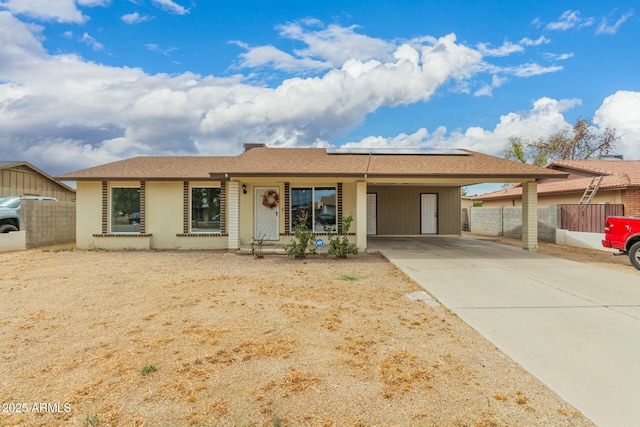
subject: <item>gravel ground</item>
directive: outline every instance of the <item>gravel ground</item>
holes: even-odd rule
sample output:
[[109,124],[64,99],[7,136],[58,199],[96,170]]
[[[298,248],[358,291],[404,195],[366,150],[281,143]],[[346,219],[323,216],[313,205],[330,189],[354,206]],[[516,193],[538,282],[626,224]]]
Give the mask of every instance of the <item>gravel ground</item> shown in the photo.
[[421,290],[401,272],[377,255],[363,254],[342,261],[316,257],[301,262],[274,254],[259,260],[246,256],[199,251],[179,252],[74,251],[59,247],[0,254],[0,340],[2,347],[0,366],[0,426],[17,426],[421,426],[592,426],[591,422],[447,310],[408,299],[407,295]]

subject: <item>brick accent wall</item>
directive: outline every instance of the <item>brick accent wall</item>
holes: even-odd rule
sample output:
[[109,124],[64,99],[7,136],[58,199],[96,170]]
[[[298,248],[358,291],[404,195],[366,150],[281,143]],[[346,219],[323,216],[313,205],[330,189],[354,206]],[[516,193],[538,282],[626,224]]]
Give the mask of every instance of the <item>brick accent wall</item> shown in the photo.
[[632,189],[627,189],[622,191],[621,194],[622,203],[624,204],[625,208],[624,214],[628,216],[635,216],[640,215],[640,189],[636,188]]
[[284,235],[291,235],[291,221],[290,210],[291,200],[290,183],[285,181],[284,186],[284,206],[285,226]]
[[226,225],[227,195],[227,182],[222,180],[220,190],[220,232],[222,235],[226,235],[227,223]]
[[146,181],[140,181],[140,231],[139,229],[140,234],[146,234]]
[[343,228],[342,214],[343,198],[343,193],[342,182],[337,183],[336,200],[336,205],[337,203],[336,210],[337,210],[336,215],[336,220],[338,228],[338,235],[343,233],[342,227]]
[[102,200],[101,202],[102,206],[102,210],[101,221],[102,219],[101,230],[102,234],[108,234],[108,186],[107,181],[102,181]]
[[189,227],[189,181],[183,181],[183,233],[188,234],[190,230]]

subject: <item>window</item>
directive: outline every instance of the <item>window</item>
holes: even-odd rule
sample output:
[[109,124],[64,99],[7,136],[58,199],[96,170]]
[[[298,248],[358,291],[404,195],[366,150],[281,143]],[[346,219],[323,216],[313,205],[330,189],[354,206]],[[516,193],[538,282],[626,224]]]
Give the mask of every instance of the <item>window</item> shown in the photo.
[[112,188],[112,198],[111,203],[112,207],[111,220],[111,232],[115,233],[120,232],[138,233],[140,230],[140,188]]
[[195,187],[191,189],[191,233],[220,233],[221,218],[220,211],[220,188],[205,188]]
[[335,187],[310,187],[306,188],[293,188],[291,191],[291,208],[292,230],[300,223],[300,219],[306,214],[308,228],[316,232],[324,232],[326,227],[331,227],[332,230],[336,230],[336,208],[337,200]]

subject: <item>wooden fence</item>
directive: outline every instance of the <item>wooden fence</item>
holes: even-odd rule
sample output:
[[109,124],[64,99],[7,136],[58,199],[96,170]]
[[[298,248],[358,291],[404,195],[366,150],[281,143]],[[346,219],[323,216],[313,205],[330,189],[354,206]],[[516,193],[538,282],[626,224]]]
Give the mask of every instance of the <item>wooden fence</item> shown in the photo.
[[579,205],[575,205],[560,205],[561,209],[561,228],[565,230],[572,231],[600,233],[604,233],[604,224],[607,216],[620,216],[624,215],[624,205],[620,204],[595,204]]

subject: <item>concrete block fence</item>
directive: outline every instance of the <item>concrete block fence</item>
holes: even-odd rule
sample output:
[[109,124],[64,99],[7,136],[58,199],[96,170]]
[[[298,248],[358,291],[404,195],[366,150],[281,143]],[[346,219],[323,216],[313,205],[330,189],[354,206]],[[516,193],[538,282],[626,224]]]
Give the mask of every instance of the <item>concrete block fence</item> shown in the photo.
[[26,231],[26,247],[29,248],[59,244],[75,243],[76,235],[76,206],[75,202],[59,202],[32,200],[23,200],[21,204],[20,213],[20,225],[21,231]]
[[[469,231],[490,235],[503,236],[516,239],[522,239],[522,207],[471,207],[466,209],[467,226]],[[553,206],[540,206],[537,208],[538,222],[538,239],[543,242],[556,243],[556,229],[560,229],[560,223],[561,217],[559,205]]]

